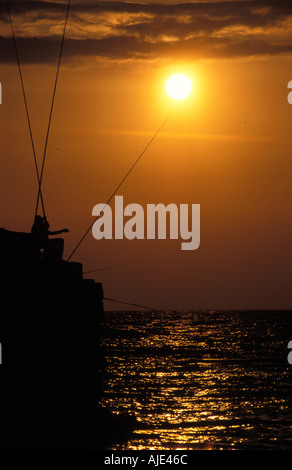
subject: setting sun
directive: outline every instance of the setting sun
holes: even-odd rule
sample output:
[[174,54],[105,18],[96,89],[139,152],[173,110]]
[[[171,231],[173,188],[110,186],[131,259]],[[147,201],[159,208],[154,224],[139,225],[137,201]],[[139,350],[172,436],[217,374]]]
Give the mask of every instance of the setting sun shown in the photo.
[[166,84],[166,90],[169,96],[174,99],[176,100],[180,100],[184,99],[190,95],[192,88],[192,83],[190,79],[185,75],[181,74],[177,74],[172,76],[171,76],[168,80]]

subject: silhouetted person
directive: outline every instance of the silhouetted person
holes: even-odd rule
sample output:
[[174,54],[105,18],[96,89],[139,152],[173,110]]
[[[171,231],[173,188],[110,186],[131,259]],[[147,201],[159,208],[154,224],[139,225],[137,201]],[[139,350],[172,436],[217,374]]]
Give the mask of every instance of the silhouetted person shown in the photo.
[[68,228],[56,231],[49,231],[50,226],[45,216],[44,217],[36,215],[31,231],[33,241],[36,247],[39,251],[44,249],[44,258],[49,259],[62,259],[64,247],[64,240],[61,238],[57,238],[52,240],[48,237],[60,234],[69,232]]

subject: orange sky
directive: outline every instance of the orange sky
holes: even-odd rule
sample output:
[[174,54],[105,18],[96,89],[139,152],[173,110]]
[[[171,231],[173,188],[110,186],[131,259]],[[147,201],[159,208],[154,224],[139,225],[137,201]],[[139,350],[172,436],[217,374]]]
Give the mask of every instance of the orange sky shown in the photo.
[[[78,56],[72,58],[65,48],[58,86],[45,170],[43,190],[47,213],[52,230],[69,226],[71,232],[65,236],[65,258],[69,254],[93,220],[91,214],[94,204],[105,202],[175,104],[165,94],[164,84],[169,75],[178,72],[186,73],[193,80],[194,90],[190,98],[179,105],[170,120],[118,192],[124,196],[125,204],[138,203],[145,207],[150,203],[201,204],[201,245],[197,251],[180,251],[180,240],[115,240],[97,241],[89,234],[72,260],[84,263],[84,271],[113,266],[118,268],[96,273],[95,278],[103,283],[105,296],[160,308],[175,309],[274,309],[291,308],[291,215],[292,187],[291,141],[292,107],[287,100],[287,84],[292,79],[290,57],[285,53],[246,53],[231,57],[206,54],[192,59],[188,53],[184,58],[175,49],[172,57],[169,53],[139,57],[124,57]],[[3,89],[3,103],[0,107],[1,177],[1,226],[12,230],[29,231],[33,221],[37,184],[17,68],[13,60],[3,58],[0,67],[0,79]],[[26,60],[23,70],[38,158],[41,161],[56,64],[49,60]],[[79,20],[80,26],[79,42],[92,32],[82,16],[82,22],[74,10],[67,38],[77,37]],[[32,23],[27,12],[22,24],[16,14],[16,23],[23,37],[35,37],[39,19]],[[274,26],[274,44],[285,44],[290,15]],[[100,23],[109,27],[120,21],[117,12],[111,12],[110,21],[100,17]],[[164,19],[163,34],[179,34]],[[272,27],[261,24],[261,38]],[[106,309],[116,309],[117,305],[106,303]],[[221,25],[221,35],[228,26]],[[233,26],[236,38],[239,31]]]

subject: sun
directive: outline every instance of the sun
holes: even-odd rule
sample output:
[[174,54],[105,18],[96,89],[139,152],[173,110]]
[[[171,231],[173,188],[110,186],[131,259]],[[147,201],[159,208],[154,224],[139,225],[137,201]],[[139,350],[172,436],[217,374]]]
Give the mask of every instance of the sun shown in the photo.
[[174,99],[177,100],[181,100],[187,98],[190,94],[192,90],[192,83],[190,79],[185,75],[181,74],[175,74],[168,79],[166,85],[166,90],[169,96]]

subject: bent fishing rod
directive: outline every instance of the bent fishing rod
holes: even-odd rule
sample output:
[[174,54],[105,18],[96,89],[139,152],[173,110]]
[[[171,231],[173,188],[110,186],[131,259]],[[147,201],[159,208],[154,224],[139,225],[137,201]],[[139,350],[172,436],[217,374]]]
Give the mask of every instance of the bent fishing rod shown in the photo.
[[21,85],[25,108],[26,116],[28,124],[30,139],[32,147],[34,162],[36,173],[39,189],[38,193],[40,198],[43,212],[44,217],[45,215],[45,211],[42,193],[40,183],[40,176],[37,161],[35,147],[32,130],[28,106],[24,84],[21,65],[15,34],[13,24],[11,12],[10,7],[9,0],[6,1],[7,7],[9,20],[12,36],[16,57]]
[[42,183],[49,136],[54,105],[55,98],[58,80],[61,61],[63,50],[64,42],[70,7],[71,0],[68,0],[66,14],[63,31],[59,55],[55,80],[49,116],[46,136],[43,157],[42,161],[41,172],[39,172],[37,161],[34,141],[28,106],[24,84],[20,59],[13,24],[9,0],[6,0],[9,20],[13,41],[17,61],[23,97],[25,106],[26,116],[28,124],[31,144],[36,172],[38,187],[37,199],[35,213],[36,217],[40,200],[41,203],[43,215],[46,218],[45,210],[42,192]]

